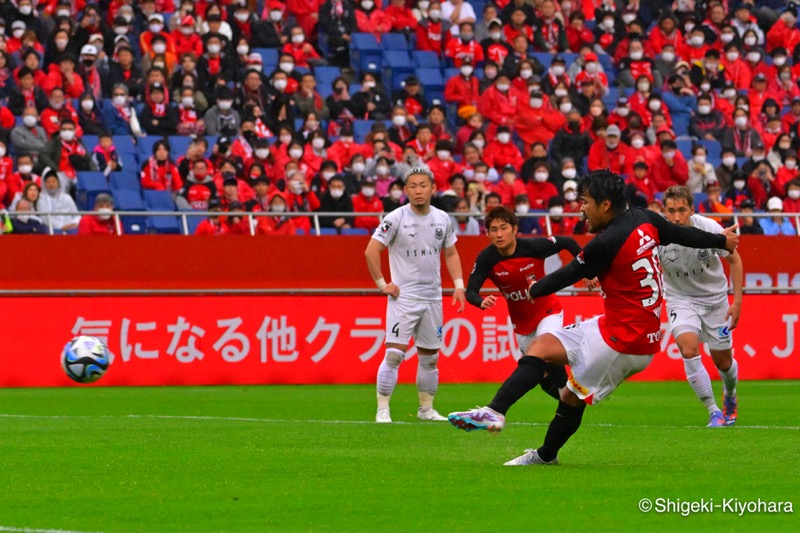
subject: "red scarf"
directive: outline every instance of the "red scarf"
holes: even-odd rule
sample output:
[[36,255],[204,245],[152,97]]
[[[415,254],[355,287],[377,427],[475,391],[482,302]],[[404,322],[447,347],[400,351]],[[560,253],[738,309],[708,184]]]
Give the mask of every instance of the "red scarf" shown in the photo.
[[131,114],[130,109],[126,106],[119,107],[115,105],[113,107],[117,110],[122,117],[126,122],[129,122],[131,118]]
[[267,138],[274,137],[274,133],[268,128],[260,118],[257,118],[255,124],[255,129],[256,135],[260,138]]
[[161,117],[165,116],[166,112],[166,105],[163,103],[152,103],[151,101],[150,107],[153,115],[157,117]]
[[196,110],[193,108],[186,108],[182,104],[179,106],[179,110],[180,120],[181,124],[194,124],[197,122],[198,118]]
[[22,90],[22,94],[24,98],[25,102],[25,107],[36,107],[36,103],[35,96],[33,88],[28,90]]
[[220,71],[220,57],[214,58],[208,57],[208,65],[209,75],[213,76],[217,75]]

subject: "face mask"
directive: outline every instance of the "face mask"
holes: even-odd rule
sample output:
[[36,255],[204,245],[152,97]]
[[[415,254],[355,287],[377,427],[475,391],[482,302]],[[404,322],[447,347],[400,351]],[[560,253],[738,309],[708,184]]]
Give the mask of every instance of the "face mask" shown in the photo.
[[541,183],[545,182],[548,180],[549,174],[546,172],[537,172],[534,174],[534,178],[536,182]]
[[502,35],[501,32],[495,32],[497,31],[493,32],[490,32],[489,35],[492,40],[498,41],[500,40]]
[[702,83],[704,84],[701,84],[700,88],[702,92],[708,92],[712,89],[711,88],[710,84],[706,83]]
[[577,193],[574,191],[568,191],[564,194],[565,200],[572,202],[577,200]]
[[387,176],[389,173],[389,167],[384,165],[381,165],[375,168],[376,172],[379,176]]
[[390,198],[395,201],[399,201],[402,198],[403,192],[401,189],[394,189],[389,192],[389,194]]
[[481,139],[474,139],[472,142],[477,148],[482,149],[484,148],[485,144],[485,140]]
[[356,174],[362,174],[365,170],[365,164],[362,162],[354,162],[351,167],[352,171]]
[[750,62],[755,63],[757,63],[760,59],[760,53],[756,52],[751,52],[747,54],[747,58]]
[[325,139],[321,138],[316,138],[312,140],[312,144],[313,148],[318,150],[322,149],[325,145]]
[[278,213],[281,213],[285,211],[286,207],[285,205],[281,204],[276,204],[271,206],[271,211]]
[[791,72],[784,72],[779,75],[779,76],[781,80],[787,80],[791,79]]
[[473,67],[469,65],[465,65],[460,68],[460,70],[461,74],[466,77],[468,77],[472,75],[474,71],[474,67]]
[[693,159],[695,163],[699,164],[700,165],[704,165],[706,162],[706,156],[704,155],[695,155]]
[[732,99],[736,97],[738,92],[734,89],[730,89],[723,92],[723,97],[727,99]]
[[305,38],[305,36],[301,34],[296,34],[292,36],[292,42],[296,44],[299,44],[304,42]]
[[626,13],[621,16],[623,20],[626,25],[631,23],[632,22],[636,19],[636,14],[634,13]]
[[435,21],[440,19],[441,15],[441,11],[439,10],[431,10],[429,13],[429,17],[433,20]]
[[55,102],[51,101],[50,104],[50,106],[54,109],[58,110],[62,108],[64,106],[64,102],[63,101],[59,102]]
[[624,117],[628,116],[630,111],[629,108],[625,107],[620,107],[616,109],[616,112],[619,116]]
[[662,60],[668,63],[671,63],[675,58],[675,54],[672,52],[666,51],[668,52],[662,52]]
[[773,59],[773,64],[778,67],[779,67],[783,66],[786,62],[786,57],[782,56],[778,56]]
[[614,19],[603,19],[602,24],[603,28],[607,31],[611,31],[615,28],[615,23]]
[[632,147],[636,148],[634,149],[639,149],[643,147],[644,145],[644,140],[639,137],[635,137],[631,142]]
[[723,33],[720,35],[720,39],[722,43],[726,44],[730,42],[734,39],[734,34],[730,33]]
[[643,53],[642,51],[632,51],[634,52],[630,52],[630,58],[636,61],[638,61],[642,59]]
[[507,84],[498,84],[496,85],[497,89],[501,92],[505,92],[508,91],[510,86]]
[[228,100],[221,100],[217,102],[218,108],[223,111],[227,111],[231,109],[232,105],[232,101]]
[[755,152],[752,156],[752,160],[755,162],[759,162],[765,159],[765,158],[764,154],[755,154]]
[[526,214],[529,212],[529,208],[528,204],[520,204],[516,205],[515,210],[517,214]]
[[727,59],[731,62],[733,62],[737,61],[739,57],[739,53],[735,51],[731,51],[726,54]]
[[365,81],[361,86],[367,89],[371,89],[375,88],[376,84],[374,81]]
[[637,88],[640,92],[645,93],[649,92],[650,88],[650,84],[648,83],[641,83],[637,85]]
[[92,100],[82,100],[80,104],[82,109],[87,112],[89,112],[93,110],[94,106],[94,101]]
[[789,191],[788,191],[787,195],[790,199],[795,200],[800,199],[800,189],[794,189]]
[[19,7],[19,11],[21,14],[26,16],[31,14],[33,9],[31,5],[24,5]]
[[334,177],[336,173],[333,171],[325,171],[321,173],[322,176],[325,181],[329,181]]
[[163,28],[164,27],[160,24],[150,24],[148,27],[151,32],[154,33],[160,33]]
[[473,34],[461,34],[460,37],[463,42],[471,42],[473,38]]
[[663,152],[664,159],[671,160],[674,158],[675,154],[675,152],[673,151],[669,151],[667,152]]
[[652,111],[657,111],[662,108],[661,107],[661,101],[657,100],[651,100],[648,104],[648,108]]
[[394,115],[396,116],[392,117],[392,121],[393,125],[399,128],[399,127],[403,127],[406,123],[406,116],[402,115]]
[[274,22],[277,22],[281,20],[283,15],[282,11],[278,10],[271,10],[269,14],[270,20]]
[[428,9],[430,5],[430,1],[428,0],[419,0],[418,5],[419,9],[423,10],[423,11]]
[[747,123],[747,117],[743,117],[739,116],[741,117],[736,117],[734,122],[737,127],[742,128],[746,127]]
[[111,218],[111,214],[113,210],[109,208],[99,208],[97,209],[98,217],[100,220],[107,220]]
[[477,172],[476,174],[475,172],[474,178],[476,182],[481,183],[485,182],[485,181],[487,177],[486,173],[481,172]]
[[32,172],[33,168],[32,165],[20,165],[18,168],[20,174],[24,175],[28,175]]
[[591,74],[597,73],[599,70],[599,64],[595,62],[588,62],[590,63],[586,63],[585,68],[586,71]]
[[23,123],[26,127],[31,128],[33,128],[37,123],[37,119],[35,116],[31,115],[27,115],[23,117]]
[[559,206],[554,206],[549,209],[549,213],[552,215],[562,215],[563,213],[563,207]]
[[332,198],[337,199],[342,197],[344,193],[344,189],[330,189],[330,194]]
[[757,41],[757,37],[749,36],[744,39],[744,41],[745,45],[750,46],[755,46]]
[[602,113],[602,108],[598,107],[591,107],[590,110],[590,115],[594,116],[595,117],[600,116]]
[[733,183],[733,184],[736,189],[741,191],[742,190],[745,188],[745,183],[747,183],[743,180],[735,180]]
[[131,13],[127,13],[119,15],[124,19],[127,24],[129,24],[131,23],[133,19],[133,14]]
[[785,167],[790,170],[792,170],[796,168],[797,164],[795,160],[787,160],[785,164]]
[[530,104],[532,108],[538,109],[542,107],[543,103],[543,99],[538,98],[534,98],[530,100]]
[[749,105],[743,104],[741,104],[737,107],[742,109],[746,112],[749,112]]
[[572,104],[567,102],[568,103],[564,103],[560,104],[559,108],[561,112],[565,114],[569,113],[572,109]]
[[281,135],[279,139],[282,144],[287,144],[291,143],[292,139],[291,135]]
[[65,141],[67,142],[71,142],[75,137],[75,131],[73,130],[63,130],[61,131],[60,132],[60,138]]
[[319,126],[320,125],[318,121],[310,120],[306,122],[306,126],[308,130],[316,130]]
[[298,159],[302,157],[303,155],[303,150],[299,149],[293,149],[289,151],[289,154],[291,158]]
[[249,16],[249,12],[237,12],[234,14],[234,18],[238,21],[242,23],[244,23],[248,20]]
[[354,138],[352,137],[343,137],[343,136],[339,139],[341,143],[345,145],[349,145],[353,143],[354,142]]
[[364,196],[368,198],[371,198],[375,193],[375,188],[373,187],[362,187],[361,191]]
[[449,158],[450,156],[450,152],[446,150],[440,150],[436,152],[439,159],[445,160]]
[[292,182],[291,185],[291,189],[293,193],[298,195],[302,193],[303,191],[303,184],[299,182]]
[[619,141],[606,140],[606,145],[609,150],[613,150],[617,148],[619,144]]
[[153,50],[155,54],[164,54],[166,51],[166,44],[162,43],[157,43],[153,44]]
[[206,47],[209,53],[214,55],[219,53],[221,49],[221,46],[217,44],[210,44]]
[[498,134],[497,137],[498,142],[502,144],[507,144],[511,141],[511,137],[510,133],[503,132]]
[[521,78],[526,80],[530,78],[533,74],[533,71],[528,69],[524,69],[526,70],[521,70],[520,75]]
[[30,217],[27,215],[19,215],[16,217],[18,221],[24,224],[29,222]]
[[128,27],[126,26],[118,26],[114,28],[114,33],[117,35],[126,35],[128,32]]
[[568,95],[568,91],[565,89],[555,89],[554,94],[557,97],[563,97]]
[[236,47],[236,50],[237,54],[242,55],[247,55],[249,52],[249,46],[247,45],[240,45]]
[[722,160],[723,165],[730,168],[734,166],[736,162],[736,158],[734,157],[723,157]]
[[704,39],[702,36],[692,36],[690,39],[690,44],[696,47],[699,47],[703,45]]
[[190,26],[182,26],[178,29],[183,35],[188,36],[193,34],[194,33],[194,29]]
[[25,31],[24,29],[16,29],[18,30],[14,30],[12,34],[14,38],[18,39],[22,39],[21,38]]
[[711,106],[707,105],[701,105],[699,106],[698,107],[698,113],[702,115],[706,115],[710,113],[711,109]]

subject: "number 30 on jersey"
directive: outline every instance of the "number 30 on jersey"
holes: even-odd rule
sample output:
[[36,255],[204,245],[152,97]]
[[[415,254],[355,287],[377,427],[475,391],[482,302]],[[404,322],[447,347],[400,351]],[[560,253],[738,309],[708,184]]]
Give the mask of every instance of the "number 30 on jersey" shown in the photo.
[[643,307],[650,307],[659,302],[662,291],[661,267],[658,259],[656,255],[639,259],[631,265],[633,272],[641,270],[645,270],[645,276],[640,282],[641,287],[652,289],[652,295],[641,300]]

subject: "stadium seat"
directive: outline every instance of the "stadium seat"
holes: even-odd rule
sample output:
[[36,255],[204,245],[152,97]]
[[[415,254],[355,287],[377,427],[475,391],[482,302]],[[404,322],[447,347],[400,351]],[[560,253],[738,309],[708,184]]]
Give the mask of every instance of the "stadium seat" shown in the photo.
[[606,54],[598,54],[598,60],[602,66],[605,73],[608,77],[610,72],[616,76],[616,68],[613,63],[613,59],[610,55]]
[[677,114],[672,116],[672,128],[674,132],[677,137],[685,137],[689,135],[689,129],[690,117],[682,114],[678,115]]
[[153,135],[139,138],[137,142],[137,152],[139,157],[142,162],[153,155],[153,147],[157,142],[166,140],[161,136],[157,136]]
[[186,228],[183,227],[183,220],[181,220],[181,233],[187,235],[194,235],[198,226],[201,222],[207,218],[205,215],[190,214],[194,212],[194,211],[190,209],[189,210],[183,209],[179,211],[183,216],[185,213],[186,223]]
[[137,150],[132,137],[127,135],[114,135],[113,138],[113,144],[115,147],[118,154],[137,154]]
[[374,35],[367,33],[353,33],[351,36],[351,66],[359,73],[367,72],[378,73],[382,70],[382,50]]
[[708,159],[721,160],[721,142],[714,140],[701,140],[697,142],[706,148]]
[[[112,191],[115,207],[118,211],[144,211],[145,207],[141,195],[140,191],[121,189]],[[146,216],[120,216],[121,221],[125,234],[145,234],[147,229]]]
[[82,171],[77,173],[77,203],[79,210],[93,210],[94,199],[98,194],[111,192],[107,179],[102,172],[88,171]]
[[545,69],[549,68],[552,61],[554,55],[547,52],[533,52],[531,55],[537,59],[544,67]]
[[341,70],[339,67],[331,66],[318,66],[314,68],[314,75],[318,86],[323,85],[330,86],[336,78],[341,76]]
[[335,228],[320,228],[319,230],[319,234],[320,236],[333,235],[338,235],[339,233],[337,229]]
[[364,228],[345,228],[341,230],[341,235],[360,235],[362,236],[370,234],[368,230]]
[[141,191],[141,185],[139,172],[135,170],[131,171],[126,170],[122,172],[114,172],[110,174],[110,187],[112,191],[118,191],[122,190],[129,191]]
[[[279,58],[279,50],[272,48],[255,48],[251,50],[251,53],[255,53],[260,54],[262,59],[264,72],[269,72],[277,66]],[[268,65],[272,66],[272,68],[267,68]]]
[[429,68],[440,69],[441,66],[438,55],[434,52],[430,51],[422,51],[416,50],[412,52],[413,63],[416,68]]
[[678,149],[687,161],[693,157],[691,152],[694,141],[685,139],[678,139],[675,141]]
[[694,193],[694,197],[695,205],[697,205],[701,203],[706,201],[708,199],[708,195],[706,193],[702,192],[700,193]]
[[386,50],[383,54],[384,80],[391,80],[391,90],[398,90],[402,88],[402,82],[410,75],[414,73],[414,67],[410,56],[406,51],[400,50]]
[[220,136],[218,135],[205,135],[205,138],[207,142],[208,146],[208,148],[206,154],[208,157],[211,153],[213,148],[216,144]]
[[139,164],[139,160],[137,155],[132,153],[120,153],[119,158],[123,168],[123,171],[134,171],[138,172],[140,168]]
[[[172,195],[169,191],[143,190],[146,209],[149,211],[175,211],[175,205]],[[178,217],[164,216],[148,216],[147,223],[148,230],[158,233],[181,233],[181,228],[179,222]]]
[[397,33],[386,33],[381,36],[381,47],[386,51],[392,50],[401,51],[407,51],[411,50],[411,44],[404,34]]
[[92,153],[99,142],[99,139],[97,135],[83,135],[80,139],[87,151],[87,152]]
[[170,153],[173,159],[177,159],[177,158],[186,154],[187,150],[193,139],[189,136],[174,135],[169,137],[168,140],[170,147]]
[[426,93],[430,90],[434,90],[443,91],[445,86],[445,81],[439,68],[417,68],[415,71],[415,75],[419,80],[424,92]]
[[368,135],[371,129],[374,120],[357,120],[359,119],[353,121],[353,128],[354,138],[355,142],[359,144],[363,144],[367,135]]

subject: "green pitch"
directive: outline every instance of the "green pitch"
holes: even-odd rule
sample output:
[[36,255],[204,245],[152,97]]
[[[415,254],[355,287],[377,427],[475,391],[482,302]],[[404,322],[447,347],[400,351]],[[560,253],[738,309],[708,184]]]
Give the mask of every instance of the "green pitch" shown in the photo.
[[[559,467],[502,467],[503,462],[540,443],[556,404],[537,389],[509,412],[512,423],[500,435],[461,432],[446,423],[416,422],[416,389],[404,385],[394,394],[392,416],[401,424],[374,425],[373,386],[12,389],[0,390],[0,531],[64,530],[88,532],[249,531],[448,531],[749,530],[797,529],[797,514],[737,514],[720,511],[693,515],[643,513],[637,508],[641,498],[692,501],[792,501],[800,514],[800,419],[797,415],[800,382],[744,382],[739,389],[741,423],[737,427],[705,430],[706,413],[686,383],[626,383],[607,402],[587,409],[583,427],[561,453]],[[442,386],[436,405],[443,414],[488,402],[496,385]]]

